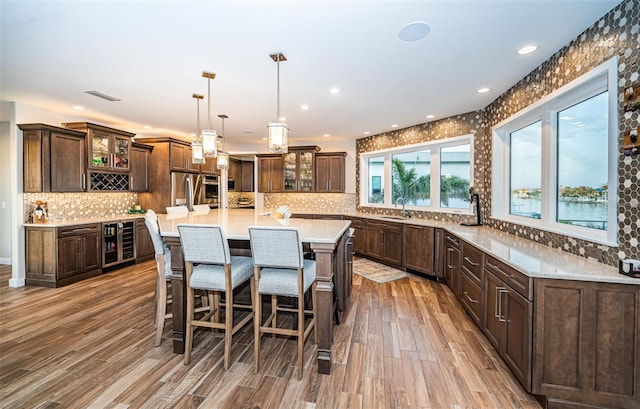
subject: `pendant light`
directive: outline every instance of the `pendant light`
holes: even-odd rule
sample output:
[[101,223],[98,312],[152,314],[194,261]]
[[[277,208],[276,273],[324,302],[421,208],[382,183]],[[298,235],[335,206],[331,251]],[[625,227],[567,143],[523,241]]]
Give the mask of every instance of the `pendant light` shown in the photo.
[[274,54],[270,54],[270,58],[277,63],[277,106],[276,121],[274,122],[270,121],[268,126],[269,134],[269,151],[273,153],[288,153],[288,128],[280,119],[280,74],[279,65],[281,61],[286,61],[286,57],[281,53],[276,53]]
[[225,114],[221,114],[217,116],[222,119],[222,132],[219,136],[219,140],[220,144],[218,151],[217,162],[217,169],[227,169],[229,165],[229,154],[222,150],[225,137],[225,132],[224,121],[229,117]]
[[198,94],[193,93],[193,98],[196,99],[197,105],[197,116],[196,114],[197,122],[197,140],[191,143],[192,151],[192,164],[204,164],[205,162],[203,151],[203,145],[200,136],[200,115],[199,103],[203,96]]
[[212,79],[215,79],[216,74],[214,73],[203,71],[202,77],[207,78],[208,86],[208,100],[207,129],[202,130],[202,136],[203,154],[205,158],[215,158],[217,155],[217,140],[218,138],[216,130],[212,129],[211,118],[211,96],[210,83]]

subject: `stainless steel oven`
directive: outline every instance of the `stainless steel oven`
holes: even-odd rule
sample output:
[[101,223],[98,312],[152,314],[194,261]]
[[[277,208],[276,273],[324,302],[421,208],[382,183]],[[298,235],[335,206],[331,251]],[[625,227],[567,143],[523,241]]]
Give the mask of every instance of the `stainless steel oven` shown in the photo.
[[204,176],[203,184],[204,194],[204,199],[206,204],[209,204],[210,208],[215,208],[219,207],[219,176]]

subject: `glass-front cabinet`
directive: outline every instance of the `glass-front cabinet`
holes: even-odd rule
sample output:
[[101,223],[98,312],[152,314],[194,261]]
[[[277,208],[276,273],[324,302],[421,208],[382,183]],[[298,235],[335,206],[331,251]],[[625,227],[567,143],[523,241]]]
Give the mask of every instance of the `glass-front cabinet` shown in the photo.
[[284,167],[284,191],[314,192],[314,177],[313,172],[315,164],[315,153],[321,149],[315,146],[308,146],[306,147],[297,147],[294,149],[290,147],[288,153],[283,155]]
[[63,124],[68,128],[79,130],[87,132],[88,150],[88,168],[92,170],[125,172],[129,172],[130,168],[130,162],[131,140],[135,134],[95,124],[82,122],[75,122]]

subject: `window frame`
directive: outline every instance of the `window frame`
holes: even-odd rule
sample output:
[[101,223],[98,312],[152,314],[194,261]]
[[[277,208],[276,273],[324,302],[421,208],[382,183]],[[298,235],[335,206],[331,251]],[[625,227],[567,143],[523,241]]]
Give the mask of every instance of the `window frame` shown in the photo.
[[[618,58],[614,57],[503,121],[492,127],[492,199],[491,218],[499,220],[608,245],[613,247],[617,246],[618,231],[617,208],[618,191],[617,186],[618,138]],[[567,108],[580,103],[607,90],[608,92],[607,104],[608,108],[608,151],[607,182],[609,187],[607,209],[607,230],[602,230],[565,224],[556,221],[558,192],[557,184],[558,158],[558,131],[557,114]],[[510,214],[510,173],[510,133],[539,120],[542,121],[542,184],[541,219],[536,219]]]
[[[391,157],[396,154],[422,150],[430,150],[430,206],[405,205],[406,210],[474,215],[473,207],[470,201],[468,208],[456,208],[440,207],[440,152],[442,148],[469,144],[470,186],[474,186],[474,134],[466,134],[444,139],[361,153],[360,158],[360,186],[359,190],[360,206],[387,209],[397,209],[396,204],[391,202],[393,181]],[[384,173],[383,182],[384,198],[383,203],[369,203],[368,197],[369,187],[369,178],[368,159],[372,157],[380,157],[384,157]]]

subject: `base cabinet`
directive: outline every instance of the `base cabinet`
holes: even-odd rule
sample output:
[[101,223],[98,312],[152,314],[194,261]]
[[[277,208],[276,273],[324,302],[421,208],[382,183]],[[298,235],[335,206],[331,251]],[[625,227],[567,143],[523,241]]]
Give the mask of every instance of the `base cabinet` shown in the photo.
[[460,268],[461,264],[460,243],[459,239],[449,233],[445,233],[444,243],[445,249],[444,256],[445,254],[444,278],[446,283],[455,295],[459,298],[461,293],[460,290]]
[[435,229],[431,227],[405,224],[404,228],[403,237],[403,264],[405,268],[413,270],[430,275],[436,275],[434,271],[434,243]]
[[640,408],[640,285],[631,285],[561,280],[535,279],[535,313],[534,362],[532,386],[532,393],[547,396],[549,407],[558,408],[581,407],[630,408]]
[[100,224],[81,225],[60,227],[29,227],[25,228],[26,238],[26,284],[31,285],[51,287],[57,287],[69,284],[83,279],[101,274],[101,231]]
[[151,237],[144,221],[144,219],[137,219],[135,225],[135,245],[136,263],[148,260],[153,259],[155,255],[155,251]]

